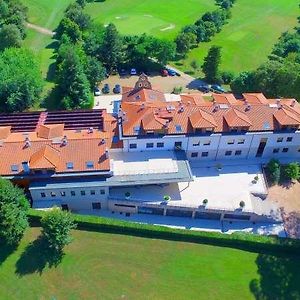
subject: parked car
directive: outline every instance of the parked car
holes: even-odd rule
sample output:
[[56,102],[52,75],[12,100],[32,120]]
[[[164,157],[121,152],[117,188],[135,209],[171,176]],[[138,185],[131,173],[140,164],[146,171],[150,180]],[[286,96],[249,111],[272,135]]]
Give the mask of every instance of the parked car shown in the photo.
[[210,88],[208,84],[205,83],[201,84],[198,88],[198,90],[204,93],[208,93],[210,90]]
[[102,90],[103,93],[106,94],[110,93],[110,88],[109,84],[105,83],[107,84],[104,84],[104,86]]
[[97,87],[95,87],[94,90],[94,95],[96,96],[100,96],[101,94],[101,90]]
[[132,68],[130,72],[130,75],[137,75],[137,70],[134,68]]
[[167,77],[168,75],[168,71],[166,69],[162,69],[161,72],[161,76],[163,77]]
[[121,69],[119,73],[120,76],[126,76],[127,74],[127,73],[125,69]]
[[176,76],[176,72],[175,71],[171,69],[167,69],[168,75],[171,76]]
[[121,93],[121,86],[118,84],[116,84],[113,90],[114,93],[117,94]]
[[210,89],[212,92],[219,93],[224,93],[226,92],[224,88],[223,89],[220,85],[214,84],[212,84]]

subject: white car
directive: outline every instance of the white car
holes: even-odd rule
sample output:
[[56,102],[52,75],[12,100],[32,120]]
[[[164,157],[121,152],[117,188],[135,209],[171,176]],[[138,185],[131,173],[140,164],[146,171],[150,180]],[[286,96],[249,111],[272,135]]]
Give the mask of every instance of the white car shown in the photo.
[[100,96],[101,94],[101,90],[97,87],[95,87],[94,92],[95,97],[96,96]]
[[130,72],[130,75],[137,75],[137,72],[135,68],[132,68]]

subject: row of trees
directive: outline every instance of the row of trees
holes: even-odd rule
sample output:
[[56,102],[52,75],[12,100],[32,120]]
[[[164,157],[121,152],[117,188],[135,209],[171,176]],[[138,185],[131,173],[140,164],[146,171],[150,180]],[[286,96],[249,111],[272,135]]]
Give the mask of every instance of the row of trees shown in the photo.
[[[12,247],[16,247],[19,243],[29,225],[27,215],[29,207],[29,203],[24,194],[23,190],[15,186],[8,180],[0,178],[0,245],[6,245]],[[63,211],[57,207],[44,214],[41,221],[42,231],[40,239],[42,240],[46,250],[49,250],[56,257],[61,257],[64,247],[72,241],[70,233],[72,229],[76,227],[71,214]]]
[[21,47],[22,41],[26,35],[26,24],[25,22],[27,18],[27,8],[18,0],[0,0],[0,51],[10,47]]
[[234,93],[249,92],[256,92],[260,91],[269,97],[287,97],[300,99],[300,26],[297,26],[293,32],[287,32],[283,33],[273,48],[272,54],[269,56],[269,60],[260,66],[257,70],[240,73],[231,83],[231,88]]
[[194,24],[185,26],[175,39],[177,52],[184,57],[190,49],[198,44],[197,43],[210,41],[211,37],[213,37],[216,33],[220,32],[222,27],[227,21],[231,17],[231,13],[230,9],[235,1],[236,0],[216,0],[216,4],[221,8],[211,12],[207,12],[198,20]]

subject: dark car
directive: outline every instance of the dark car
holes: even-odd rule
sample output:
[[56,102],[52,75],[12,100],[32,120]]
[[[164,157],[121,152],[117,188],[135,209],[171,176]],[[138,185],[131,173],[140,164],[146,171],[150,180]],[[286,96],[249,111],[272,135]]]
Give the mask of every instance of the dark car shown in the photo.
[[167,77],[168,75],[168,71],[166,69],[162,69],[161,72],[161,76],[163,77]]
[[113,90],[114,93],[117,94],[121,93],[121,86],[118,84],[116,84]]
[[201,84],[198,88],[198,90],[204,93],[208,93],[210,90],[210,88],[208,84],[202,83],[204,84]]
[[103,86],[102,91],[105,95],[106,94],[110,93],[110,89],[109,84],[104,84],[104,88]]
[[211,85],[211,88],[210,88],[212,92],[219,93],[224,93],[226,92],[224,88],[223,89],[220,85],[215,84]]
[[168,75],[171,76],[176,76],[177,75],[175,71],[171,69],[167,69]]
[[127,74],[127,73],[125,69],[121,69],[119,73],[120,76],[126,76]]

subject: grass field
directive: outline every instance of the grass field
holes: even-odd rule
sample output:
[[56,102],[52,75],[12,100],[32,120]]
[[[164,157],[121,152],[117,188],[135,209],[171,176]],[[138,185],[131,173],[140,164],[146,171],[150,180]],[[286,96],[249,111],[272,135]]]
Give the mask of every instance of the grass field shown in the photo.
[[212,38],[212,42],[200,44],[200,47],[192,50],[187,59],[180,62],[184,65],[179,67],[184,70],[191,70],[190,64],[192,60],[196,60],[201,66],[203,59],[207,54],[209,48],[213,45],[218,45],[222,47],[222,62],[221,69],[225,71],[232,71],[236,73],[242,71],[254,69],[266,60],[281,33],[294,27],[297,22],[297,18],[300,14],[298,7],[300,1],[296,0],[237,0],[232,12],[232,17],[227,24],[223,27],[221,32]]
[[31,228],[27,232],[19,248],[15,252],[9,253],[0,247],[0,299],[156,299],[252,299],[257,298],[270,300],[277,299],[300,299],[300,262],[299,257],[281,256],[254,253],[228,248],[180,242],[150,239],[123,235],[116,235],[104,233],[77,231],[73,232],[74,242],[66,248],[66,254],[61,263],[55,268],[48,268],[41,258],[39,247],[29,245],[30,241],[35,240],[39,233],[39,228]]
[[114,23],[123,34],[139,34],[146,33],[163,38],[174,38],[176,34],[183,26],[194,22],[205,12],[215,9],[214,0],[186,0],[181,2],[177,0],[149,0],[145,1],[133,0],[124,0],[120,1],[116,0],[108,0],[103,2],[99,2],[89,3],[86,8],[86,12],[90,14],[94,20],[103,24]]

